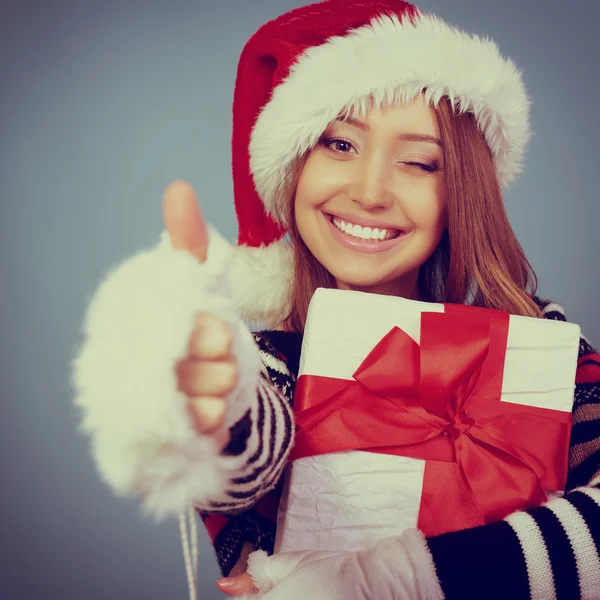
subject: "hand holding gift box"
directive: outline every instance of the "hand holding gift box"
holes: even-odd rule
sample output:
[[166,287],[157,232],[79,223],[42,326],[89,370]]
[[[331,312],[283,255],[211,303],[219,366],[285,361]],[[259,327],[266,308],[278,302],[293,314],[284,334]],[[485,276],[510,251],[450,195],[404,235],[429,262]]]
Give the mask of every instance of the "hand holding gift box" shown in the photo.
[[510,315],[505,312],[465,306],[424,303],[399,298],[336,290],[318,290],[313,297],[306,326],[294,407],[298,429],[278,518],[277,552],[310,549],[358,550],[417,525],[427,536],[496,521],[516,510],[542,504],[547,498],[545,490],[561,491],[565,484],[578,343],[580,328],[573,324]]

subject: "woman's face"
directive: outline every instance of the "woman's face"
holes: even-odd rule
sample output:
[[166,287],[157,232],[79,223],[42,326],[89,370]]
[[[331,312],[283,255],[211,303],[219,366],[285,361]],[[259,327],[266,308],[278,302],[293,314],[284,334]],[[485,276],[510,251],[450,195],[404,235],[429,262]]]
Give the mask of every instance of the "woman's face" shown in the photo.
[[417,279],[419,268],[431,255],[439,243],[446,225],[444,160],[436,114],[420,95],[409,104],[382,109],[372,109],[358,119],[338,120],[329,126],[308,156],[300,175],[296,191],[294,211],[299,233],[312,254],[336,278],[339,289],[350,289],[417,298]]

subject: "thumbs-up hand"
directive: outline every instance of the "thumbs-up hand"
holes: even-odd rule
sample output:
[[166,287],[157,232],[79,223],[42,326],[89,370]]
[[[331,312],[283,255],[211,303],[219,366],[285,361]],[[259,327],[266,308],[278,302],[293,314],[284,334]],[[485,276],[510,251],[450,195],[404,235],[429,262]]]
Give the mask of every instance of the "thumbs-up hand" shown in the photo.
[[195,193],[192,186],[188,182],[182,181],[175,181],[166,188],[163,199],[163,216],[164,222],[174,248],[185,250],[197,258],[199,262],[204,263],[207,257],[208,237],[206,225]]
[[[189,410],[199,433],[216,433],[223,424],[226,411],[226,398],[236,387],[238,380],[238,365],[232,353],[233,336],[229,325],[223,320],[209,313],[196,313],[195,326],[189,339],[187,355],[174,366],[179,390],[184,392],[189,398]],[[207,259],[208,231],[197,198],[191,185],[183,181],[177,181],[170,184],[166,189],[163,200],[163,212],[165,227],[169,234],[172,245],[175,249],[187,251],[202,263]]]

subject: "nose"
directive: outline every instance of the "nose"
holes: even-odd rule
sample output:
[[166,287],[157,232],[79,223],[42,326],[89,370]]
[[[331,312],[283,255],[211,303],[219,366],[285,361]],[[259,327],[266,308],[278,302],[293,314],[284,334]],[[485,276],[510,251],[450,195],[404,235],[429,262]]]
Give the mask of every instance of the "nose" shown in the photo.
[[365,154],[358,160],[354,161],[354,172],[347,189],[348,195],[352,201],[358,204],[364,209],[387,208],[393,203],[393,195],[390,190],[389,181],[391,174],[391,166],[386,161],[384,156],[374,152],[370,154]]

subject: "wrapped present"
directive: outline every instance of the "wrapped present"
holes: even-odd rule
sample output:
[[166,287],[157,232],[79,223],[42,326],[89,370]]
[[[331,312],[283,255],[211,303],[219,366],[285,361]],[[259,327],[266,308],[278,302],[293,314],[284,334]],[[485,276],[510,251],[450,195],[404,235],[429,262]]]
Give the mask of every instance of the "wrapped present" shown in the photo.
[[537,506],[564,489],[567,475],[569,442],[580,330],[576,324],[511,315],[502,311],[461,305],[426,303],[399,298],[348,291],[318,289],[311,302],[305,329],[294,406],[297,431],[278,514],[276,552],[316,549],[360,550],[415,526],[429,536],[497,521],[516,510]]

